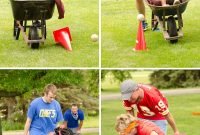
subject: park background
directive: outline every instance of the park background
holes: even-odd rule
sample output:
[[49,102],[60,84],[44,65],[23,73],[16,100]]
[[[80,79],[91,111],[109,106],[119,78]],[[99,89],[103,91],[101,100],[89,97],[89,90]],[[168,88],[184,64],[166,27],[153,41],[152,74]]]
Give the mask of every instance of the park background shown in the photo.
[[[47,38],[44,44],[37,49],[33,50],[26,44],[22,37],[22,32],[18,41],[14,40],[13,35],[13,15],[10,0],[0,0],[0,6],[1,4],[0,13],[0,62],[1,60],[0,67],[98,67],[99,49],[98,42],[92,42],[90,36],[95,33],[98,34],[99,28],[98,21],[99,23],[98,10],[98,0],[62,0],[64,4],[65,10],[65,18],[58,21],[58,11],[55,5],[53,17],[47,21]],[[73,50],[70,52],[63,48],[65,47],[55,43],[53,36],[53,31],[68,26],[72,36],[72,40],[71,44]]]
[[99,70],[0,70],[0,135],[3,129],[3,135],[23,135],[23,131],[26,118],[27,110],[30,103],[34,98],[38,97],[43,96],[43,90],[46,84],[52,83],[56,85],[58,89],[56,99],[61,105],[63,113],[70,108],[72,103],[76,103],[80,105],[80,109],[84,111],[85,115],[85,119],[83,125],[83,135],[98,135],[99,129],[99,92],[98,88],[99,84]]
[[[121,99],[121,94],[119,88],[120,82],[126,79],[132,79],[138,83],[151,84],[155,86],[160,89],[163,94],[167,97],[169,105],[169,109],[175,119],[177,126],[181,133],[185,133],[187,135],[200,135],[199,129],[200,121],[200,70],[102,70],[102,81],[101,85],[102,89],[101,96],[101,113],[102,117],[101,122],[101,127],[102,135],[117,135],[115,128],[116,116],[121,115],[119,114],[125,113]],[[168,125],[168,135],[173,135],[172,128]]]

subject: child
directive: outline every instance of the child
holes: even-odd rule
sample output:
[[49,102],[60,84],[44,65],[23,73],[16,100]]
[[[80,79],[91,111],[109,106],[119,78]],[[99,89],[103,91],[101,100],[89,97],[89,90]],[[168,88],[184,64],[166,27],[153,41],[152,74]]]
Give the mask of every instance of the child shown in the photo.
[[120,135],[164,135],[164,132],[157,126],[152,122],[147,120],[137,120],[136,118],[129,114],[122,114],[118,116],[117,115],[117,120],[115,128],[116,130],[119,134]]

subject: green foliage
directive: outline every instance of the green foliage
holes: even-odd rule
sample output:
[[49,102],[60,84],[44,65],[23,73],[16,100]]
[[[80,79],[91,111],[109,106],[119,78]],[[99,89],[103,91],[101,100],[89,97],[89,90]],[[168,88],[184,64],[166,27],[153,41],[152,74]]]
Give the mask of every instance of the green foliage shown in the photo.
[[193,87],[200,86],[200,71],[198,70],[158,70],[153,72],[150,77],[151,83],[155,86],[159,88],[176,88]]
[[2,121],[2,126],[3,130],[20,130],[24,129],[24,123],[17,122],[7,121]]
[[107,74],[111,73],[113,75],[113,79],[114,79],[121,82],[126,79],[131,78],[133,78],[131,76],[131,72],[127,70],[102,70],[101,75],[102,82],[104,80]]
[[27,109],[31,101],[35,98],[43,95],[43,90],[44,86],[50,83],[55,84],[58,88],[57,98],[60,102],[63,110],[63,112],[71,106],[71,103],[82,103],[81,109],[85,110],[86,116],[90,114],[96,116],[98,115],[98,95],[99,93],[98,88],[99,78],[99,74],[98,70],[0,70],[0,101],[3,105],[0,108],[0,110],[6,109],[7,111],[3,114],[7,115],[5,119],[14,122],[20,122],[24,123],[26,116]]

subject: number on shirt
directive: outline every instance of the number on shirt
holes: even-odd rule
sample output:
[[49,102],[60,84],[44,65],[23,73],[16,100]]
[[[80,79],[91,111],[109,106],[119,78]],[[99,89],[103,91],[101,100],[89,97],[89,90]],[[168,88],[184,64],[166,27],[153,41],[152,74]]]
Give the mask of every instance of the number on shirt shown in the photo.
[[151,111],[148,107],[144,106],[140,106],[141,109],[143,113],[143,115],[148,116],[154,116],[155,114],[155,113]]
[[162,100],[161,100],[157,103],[159,104],[154,107],[156,108],[160,111],[164,109],[165,107],[166,109],[166,106]]

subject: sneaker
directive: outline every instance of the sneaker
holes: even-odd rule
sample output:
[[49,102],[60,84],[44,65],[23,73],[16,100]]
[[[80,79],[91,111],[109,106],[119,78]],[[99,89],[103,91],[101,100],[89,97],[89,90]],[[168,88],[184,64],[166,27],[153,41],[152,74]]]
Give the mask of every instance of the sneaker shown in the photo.
[[142,20],[142,26],[144,31],[146,31],[148,28],[148,24],[145,19],[143,22]]
[[174,1],[173,5],[177,5],[180,4],[180,0],[174,0]]

